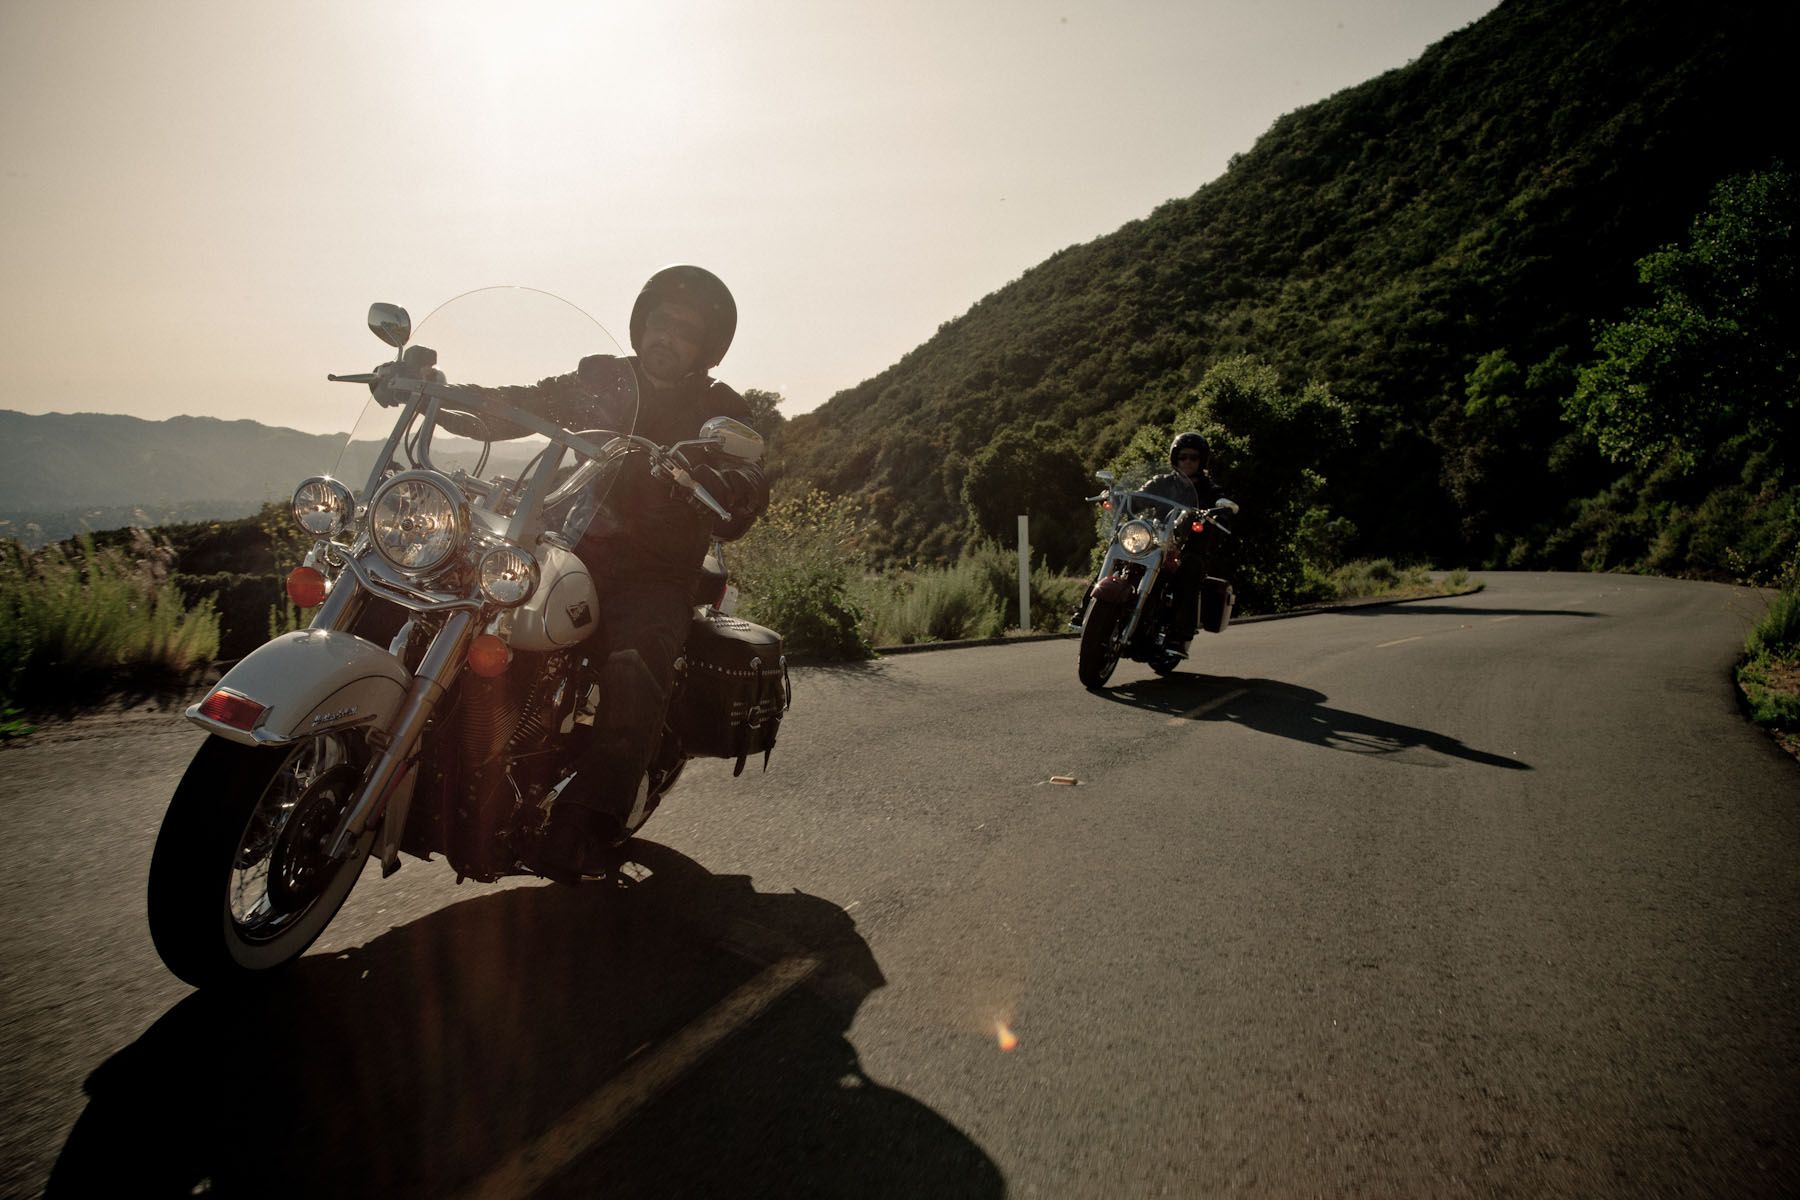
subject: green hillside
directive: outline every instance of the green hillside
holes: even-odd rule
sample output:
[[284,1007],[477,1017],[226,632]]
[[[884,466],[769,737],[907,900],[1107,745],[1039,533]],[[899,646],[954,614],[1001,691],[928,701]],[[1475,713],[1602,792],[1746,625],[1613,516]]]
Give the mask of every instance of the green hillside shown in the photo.
[[[1666,544],[1669,513],[1696,513],[1722,488],[1739,488],[1761,523],[1762,556],[1791,554],[1794,463],[1741,445],[1747,427],[1720,433],[1734,448],[1671,468],[1659,456],[1603,455],[1594,434],[1564,416],[1602,327],[1657,299],[1639,278],[1638,260],[1687,238],[1723,179],[1800,162],[1784,79],[1795,23],[1788,6],[1593,0],[1511,0],[1406,66],[1282,118],[1218,180],[1104,237],[1060,252],[975,305],[893,366],[786,425],[781,453],[790,479],[866,500],[880,527],[876,549],[892,559],[954,557],[968,537],[962,490],[969,463],[1001,435],[1022,436],[1100,467],[1145,426],[1162,426],[1193,404],[1195,388],[1217,364],[1252,355],[1292,395],[1319,384],[1347,408],[1348,424],[1317,450],[1315,514],[1352,523],[1343,553],[1479,565],[1634,566],[1716,573],[1720,552]],[[1256,528],[1254,479],[1220,474],[1243,505],[1246,537],[1279,540],[1294,531]],[[1792,283],[1768,292],[1771,317],[1793,302]],[[1779,215],[1792,209],[1791,188],[1774,200]]]

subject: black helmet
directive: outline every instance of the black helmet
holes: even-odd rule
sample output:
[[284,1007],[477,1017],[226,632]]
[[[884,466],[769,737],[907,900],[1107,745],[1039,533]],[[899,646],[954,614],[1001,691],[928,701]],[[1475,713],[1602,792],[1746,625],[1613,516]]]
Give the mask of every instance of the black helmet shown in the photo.
[[701,348],[700,367],[710,369],[721,361],[733,338],[737,321],[737,309],[730,291],[716,275],[695,265],[670,265],[657,271],[643,286],[633,306],[629,322],[630,341],[634,351],[639,350],[648,313],[655,304],[665,300],[677,300],[693,305],[701,311],[706,321],[706,339]]
[[1171,469],[1177,469],[1177,456],[1183,450],[1198,451],[1200,455],[1200,469],[1204,471],[1207,466],[1210,454],[1210,445],[1206,438],[1198,431],[1185,431],[1177,435],[1172,442],[1169,451],[1169,461]]

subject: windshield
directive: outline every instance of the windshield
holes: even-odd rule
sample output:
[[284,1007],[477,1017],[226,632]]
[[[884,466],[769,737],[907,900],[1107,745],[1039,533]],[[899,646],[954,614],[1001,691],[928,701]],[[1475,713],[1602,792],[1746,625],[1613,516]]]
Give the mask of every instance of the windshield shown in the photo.
[[1165,460],[1161,462],[1142,460],[1115,471],[1116,479],[1112,486],[1125,493],[1115,499],[1119,520],[1140,516],[1165,517],[1175,509],[1199,509],[1200,501],[1194,482],[1174,470]]
[[[500,488],[519,481],[547,450],[554,452],[570,444],[555,427],[633,432],[637,411],[636,379],[615,339],[597,322],[572,303],[545,292],[523,287],[492,287],[464,293],[437,307],[415,328],[407,349],[417,355],[423,347],[436,353],[436,368],[450,387],[422,395],[408,393],[408,402],[385,407],[371,398],[344,445],[332,475],[364,501],[383,475],[423,468],[465,475]],[[619,360],[576,375],[580,360],[597,354]],[[566,450],[560,463],[563,475],[582,460]],[[429,411],[432,396],[442,405],[435,421]],[[385,452],[388,457],[380,476],[374,470]]]

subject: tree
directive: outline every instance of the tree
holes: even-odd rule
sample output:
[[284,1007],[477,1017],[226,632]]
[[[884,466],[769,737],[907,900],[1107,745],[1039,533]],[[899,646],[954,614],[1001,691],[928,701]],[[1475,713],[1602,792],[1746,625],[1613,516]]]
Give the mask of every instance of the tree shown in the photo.
[[1083,565],[1091,538],[1083,495],[1089,476],[1075,448],[1056,436],[1054,428],[1041,423],[1028,432],[1016,430],[1004,432],[971,458],[960,494],[979,531],[1011,546],[1017,541],[1017,515],[1029,514],[1031,542],[1053,568],[1062,569]]
[[1793,178],[1779,162],[1767,171],[1727,179],[1714,190],[1710,207],[1694,220],[1686,244],[1665,246],[1638,261],[1639,281],[1653,291],[1652,303],[1599,330],[1595,361],[1580,370],[1567,413],[1611,459],[1646,468],[1668,457],[1687,471],[1717,457],[1721,449],[1746,441],[1774,446],[1780,467],[1795,468],[1800,425],[1800,345],[1792,335],[1800,314],[1795,233],[1800,201]]
[[1242,515],[1228,522],[1236,538],[1220,546],[1219,571],[1229,570],[1245,605],[1262,612],[1287,606],[1297,598],[1304,575],[1303,544],[1343,543],[1350,533],[1342,519],[1334,519],[1320,502],[1326,484],[1317,467],[1349,438],[1350,410],[1321,384],[1310,384],[1297,393],[1284,392],[1275,369],[1249,355],[1221,360],[1207,372],[1170,428],[1145,427],[1133,439],[1124,456],[1139,459],[1158,447],[1165,454],[1176,430],[1195,429],[1207,436],[1213,450],[1209,470],[1226,494],[1243,506]]
[[750,424],[769,442],[773,443],[787,420],[777,407],[786,400],[780,393],[756,388],[748,388],[742,394],[751,412]]

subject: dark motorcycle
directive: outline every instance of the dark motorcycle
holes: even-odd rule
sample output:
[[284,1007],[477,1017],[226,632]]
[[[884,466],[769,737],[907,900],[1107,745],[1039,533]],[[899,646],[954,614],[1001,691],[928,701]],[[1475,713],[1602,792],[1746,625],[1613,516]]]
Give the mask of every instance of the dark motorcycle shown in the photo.
[[[407,856],[446,858],[462,880],[529,875],[552,791],[605,706],[595,585],[573,546],[630,460],[722,518],[728,513],[689,473],[696,450],[759,461],[763,439],[737,420],[711,420],[696,440],[663,447],[634,434],[636,391],[616,406],[625,428],[569,432],[514,405],[521,387],[565,386],[581,355],[620,352],[602,328],[569,303],[525,288],[473,291],[441,307],[422,324],[417,345],[404,309],[373,305],[369,327],[401,354],[394,367],[331,379],[372,385],[373,397],[332,474],[306,479],[294,495],[293,518],[316,543],[287,583],[296,606],[318,609],[309,627],[278,636],[236,664],[186,716],[209,732],[170,801],[154,850],[147,894],[151,934],[164,963],[182,979],[203,986],[253,976],[293,961],[326,929],[372,856],[391,875]],[[703,578],[664,733],[649,769],[647,817],[694,756],[766,760],[791,697],[780,636],[720,611],[727,581],[718,565]],[[449,384],[433,362],[445,362],[467,383]],[[506,428],[509,441],[481,434]]]
[[1109,540],[1105,557],[1076,623],[1081,631],[1077,674],[1085,688],[1100,689],[1109,680],[1122,657],[1142,662],[1166,677],[1188,656],[1188,636],[1197,628],[1216,633],[1228,627],[1235,594],[1226,580],[1202,575],[1198,597],[1199,613],[1185,612],[1174,582],[1183,559],[1205,555],[1208,538],[1230,534],[1219,518],[1238,511],[1238,504],[1220,497],[1204,508],[1192,482],[1179,474],[1145,466],[1116,475],[1108,470],[1096,473],[1108,490],[1088,499],[1102,503],[1109,520]]

